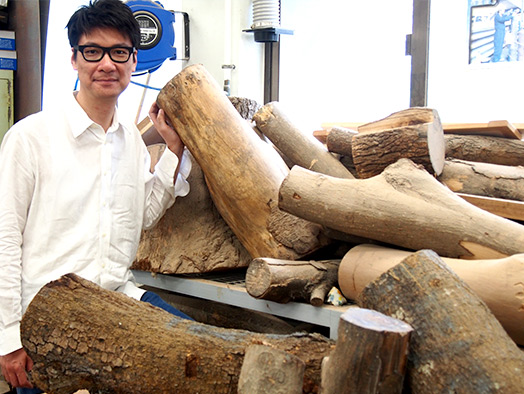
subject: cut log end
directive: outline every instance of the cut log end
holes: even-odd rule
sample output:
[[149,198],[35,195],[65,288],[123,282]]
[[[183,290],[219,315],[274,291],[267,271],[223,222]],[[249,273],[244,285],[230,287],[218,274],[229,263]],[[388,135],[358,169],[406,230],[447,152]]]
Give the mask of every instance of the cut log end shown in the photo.
[[370,309],[360,308],[350,308],[340,317],[346,322],[353,325],[358,326],[367,330],[379,332],[385,331],[394,333],[405,334],[409,333],[414,330],[410,325],[401,321]]
[[245,288],[251,296],[257,298],[263,297],[269,287],[271,286],[272,276],[268,266],[264,260],[256,258],[250,264],[247,270],[246,275],[245,282],[251,284]]

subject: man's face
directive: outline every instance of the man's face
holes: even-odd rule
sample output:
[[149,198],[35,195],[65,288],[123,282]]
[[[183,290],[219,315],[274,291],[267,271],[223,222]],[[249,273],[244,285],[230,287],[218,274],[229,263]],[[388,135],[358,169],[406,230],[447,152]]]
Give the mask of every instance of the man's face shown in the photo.
[[[79,50],[75,57],[74,50],[71,60],[74,69],[78,71],[78,76],[80,83],[80,93],[91,98],[100,99],[117,99],[120,94],[129,84],[132,72],[136,69],[136,54],[133,54],[126,63],[116,63],[111,60],[107,52],[99,62],[89,62],[84,59]],[[78,45],[96,45],[104,47],[113,47],[117,46],[132,47],[130,39],[119,32],[115,29],[109,28],[99,28],[81,36]]]

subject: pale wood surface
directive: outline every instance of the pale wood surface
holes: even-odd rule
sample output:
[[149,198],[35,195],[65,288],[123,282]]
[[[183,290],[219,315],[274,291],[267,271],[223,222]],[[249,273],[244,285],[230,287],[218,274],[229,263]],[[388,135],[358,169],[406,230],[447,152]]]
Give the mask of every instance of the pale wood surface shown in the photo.
[[524,221],[524,202],[504,199],[480,196],[460,193],[457,193],[457,195],[472,204],[478,207],[496,215],[507,218],[522,221]]
[[444,133],[457,134],[464,134],[481,135],[502,137],[514,139],[522,139],[523,135],[521,131],[511,123],[506,120],[497,120],[484,123],[443,123]]

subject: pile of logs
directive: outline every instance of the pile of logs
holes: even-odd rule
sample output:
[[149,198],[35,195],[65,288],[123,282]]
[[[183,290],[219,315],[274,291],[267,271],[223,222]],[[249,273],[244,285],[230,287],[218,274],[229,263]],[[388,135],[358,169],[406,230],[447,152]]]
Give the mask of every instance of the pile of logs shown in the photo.
[[[67,275],[43,288],[29,307],[22,322],[23,344],[35,362],[31,379],[50,393],[69,393],[84,387],[91,392],[312,393],[461,391],[518,393],[524,385],[524,310],[524,225],[510,216],[502,217],[471,203],[470,196],[508,200],[515,206],[524,200],[524,142],[501,137],[446,134],[436,109],[410,108],[352,130],[335,126],[320,136],[297,129],[278,102],[259,105],[230,100],[202,65],[191,65],[174,77],[162,90],[157,99],[190,152],[193,164],[190,195],[179,199],[154,229],[144,232],[133,268],[167,274],[192,274],[246,267],[246,291],[254,297],[280,302],[305,301],[320,307],[332,287],[337,286],[353,304],[341,317],[336,343],[316,334],[269,335],[215,327],[195,322],[183,321],[157,309],[100,288],[74,275]],[[165,147],[157,144],[149,146],[154,161]]]

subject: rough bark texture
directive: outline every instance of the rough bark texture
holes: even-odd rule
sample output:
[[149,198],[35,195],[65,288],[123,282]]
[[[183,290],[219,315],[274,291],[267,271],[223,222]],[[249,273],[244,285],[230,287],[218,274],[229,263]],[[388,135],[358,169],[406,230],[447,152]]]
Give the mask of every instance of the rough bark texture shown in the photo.
[[[261,256],[288,259],[294,259],[314,250],[321,245],[318,239],[319,227],[279,211],[277,204],[279,186],[289,170],[281,158],[271,146],[260,139],[245,120],[238,113],[217,83],[202,65],[195,64],[187,67],[168,82],[159,94],[157,99],[159,106],[163,108],[183,141],[202,169],[215,205],[223,218],[253,258]],[[294,230],[292,240],[278,238],[290,233],[285,231],[289,224]],[[278,229],[278,236],[266,226],[272,221],[274,229]],[[285,225],[276,225],[275,214],[279,222],[286,221]],[[300,236],[300,245],[295,246],[294,241]]]
[[377,393],[401,393],[407,366],[407,359],[410,335],[413,330],[411,326],[401,321],[372,310],[360,308],[350,308],[341,316],[338,328],[338,337],[335,349],[322,363],[322,372],[321,393],[326,394]]
[[[524,346],[524,275],[524,254],[517,254],[502,259],[486,260],[468,260],[447,258],[443,257],[442,259],[450,269],[458,275],[486,304],[513,340],[518,344]],[[399,263],[412,252],[377,245],[363,244],[351,248],[342,259],[338,275],[338,283],[343,294],[350,300],[356,300],[361,291],[370,283],[382,274]]]
[[256,100],[251,99],[242,97],[229,97],[230,102],[232,103],[235,108],[239,113],[243,119],[247,120],[251,120],[256,112],[260,109],[260,104],[257,103]]
[[262,345],[251,345],[246,350],[245,355],[240,374],[238,386],[238,394],[302,394],[302,389],[305,364],[301,359],[287,352]]
[[388,130],[370,131],[357,134],[352,139],[352,158],[359,178],[368,178],[379,174],[389,165],[402,158],[407,158],[418,164],[423,165],[426,170],[432,174],[440,174],[444,163],[445,155],[443,133],[440,123],[436,122],[397,127]]
[[69,394],[83,388],[92,393],[235,393],[246,347],[255,344],[264,344],[290,353],[302,359],[306,364],[303,391],[308,392],[318,392],[321,360],[333,347],[333,342],[319,335],[298,334],[290,336],[255,334],[247,331],[223,329],[181,319],[148,304],[134,300],[122,294],[106,290],[73,274],[69,274],[41,288],[24,315],[21,327],[23,346],[35,363],[31,375],[32,383],[51,394]]
[[524,141],[499,137],[472,135],[463,135],[447,134],[444,136],[446,144],[446,157],[459,159],[469,161],[481,162],[512,166],[524,166]]
[[411,255],[367,286],[359,296],[358,303],[361,307],[372,309],[407,322],[414,328],[410,343],[407,380],[412,393],[444,392],[467,393],[512,393],[521,392],[524,385],[524,354],[509,337],[500,324],[474,292],[451,271],[433,251],[424,250]]
[[274,145],[290,160],[295,164],[314,171],[337,177],[353,179],[353,175],[313,136],[298,129],[287,116],[279,102],[271,102],[263,106],[253,117],[258,129],[271,140]]
[[251,262],[246,274],[246,290],[252,297],[284,303],[294,300],[306,300],[316,307],[323,304],[326,296],[337,281],[337,276],[340,260],[308,261],[289,261],[266,258],[257,258]]
[[524,226],[489,213],[468,203],[456,195],[426,172],[407,159],[402,159],[386,169],[381,175],[363,180],[351,180],[335,178],[320,174],[295,166],[281,185],[279,204],[282,209],[303,218],[343,232],[414,250],[429,248],[446,257],[465,257],[477,259],[497,258],[524,252]]
[[[184,197],[178,197],[174,205],[168,209],[162,218],[154,228],[143,231],[136,258],[132,268],[159,273],[174,274],[201,273],[248,266],[252,258],[223,219],[214,205],[198,163],[191,156],[192,164],[192,169],[188,179],[191,189],[190,193]],[[152,163],[157,161],[158,153],[150,148]]]
[[509,166],[467,161],[455,160],[447,160],[442,173],[437,179],[450,188],[454,192],[520,201],[524,201],[524,167]]

